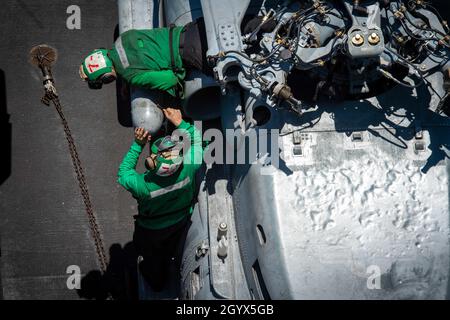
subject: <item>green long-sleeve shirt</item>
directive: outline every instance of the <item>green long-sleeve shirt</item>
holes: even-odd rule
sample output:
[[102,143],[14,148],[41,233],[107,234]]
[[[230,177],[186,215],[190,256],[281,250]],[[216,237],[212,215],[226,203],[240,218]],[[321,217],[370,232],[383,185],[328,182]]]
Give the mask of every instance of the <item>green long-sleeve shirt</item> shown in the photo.
[[157,89],[166,91],[174,97],[176,94],[176,87],[182,88],[182,82],[185,76],[185,70],[183,67],[182,59],[179,51],[180,35],[184,27],[174,27],[173,32],[172,45],[176,70],[172,69],[169,41],[169,28],[159,28],[144,30],[129,30],[123,33],[116,41],[114,46],[109,52],[109,56],[113,62],[116,73],[132,85],[152,89]]
[[194,126],[184,121],[178,127],[181,131],[185,131],[191,140],[191,145],[188,151],[184,156],[182,167],[173,175],[166,177],[159,176],[155,174],[156,170],[149,170],[142,174],[136,172],[136,167],[138,160],[143,148],[140,144],[134,142],[120,165],[118,173],[118,181],[126,190],[130,191],[138,203],[138,209],[139,215],[148,216],[158,216],[158,218],[146,219],[137,219],[138,224],[149,229],[161,229],[172,225],[180,221],[187,215],[192,214],[192,202],[195,190],[195,173],[200,167],[202,163],[203,152],[201,134]]

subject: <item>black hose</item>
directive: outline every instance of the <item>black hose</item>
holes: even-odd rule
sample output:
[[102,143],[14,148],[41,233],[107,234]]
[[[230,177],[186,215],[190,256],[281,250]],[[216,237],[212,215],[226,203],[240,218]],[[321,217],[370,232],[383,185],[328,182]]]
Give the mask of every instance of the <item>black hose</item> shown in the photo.
[[412,38],[419,41],[429,41],[438,40],[435,38],[429,38],[419,37],[413,34],[413,32],[407,25],[404,21],[400,20],[400,22],[404,29],[407,34]]

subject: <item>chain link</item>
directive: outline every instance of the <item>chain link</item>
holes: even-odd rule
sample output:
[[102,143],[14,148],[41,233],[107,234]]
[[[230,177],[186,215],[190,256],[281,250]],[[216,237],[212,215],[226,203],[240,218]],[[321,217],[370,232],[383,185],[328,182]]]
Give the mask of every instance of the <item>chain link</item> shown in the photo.
[[57,55],[55,49],[47,45],[39,45],[32,48],[30,52],[30,62],[41,69],[44,81],[43,82],[45,93],[40,101],[48,107],[52,101],[55,108],[58,113],[64,128],[65,136],[67,141],[72,162],[76,175],[88,220],[95,247],[98,260],[101,269],[105,274],[107,267],[107,258],[101,234],[90,198],[85,176],[83,168],[81,164],[73,137],[67,121],[64,115],[57,91],[55,87],[51,70],[51,66],[56,60]]
[[41,101],[48,106],[50,101],[54,104],[55,108],[58,113],[64,128],[65,135],[67,140],[70,154],[76,174],[88,219],[89,225],[94,242],[97,255],[101,270],[105,273],[107,266],[107,257],[101,234],[90,198],[86,180],[83,168],[81,164],[73,137],[67,121],[63,112],[59,99],[53,86],[53,90],[46,89],[45,95]]

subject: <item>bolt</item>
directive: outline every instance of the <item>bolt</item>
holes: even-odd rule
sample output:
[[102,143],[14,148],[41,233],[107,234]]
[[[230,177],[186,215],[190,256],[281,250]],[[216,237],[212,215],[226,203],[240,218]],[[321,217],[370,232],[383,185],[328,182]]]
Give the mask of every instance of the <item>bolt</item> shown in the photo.
[[380,42],[380,38],[378,34],[374,32],[369,36],[369,43],[373,45],[375,45],[379,43]]
[[364,43],[364,39],[362,35],[358,33],[354,35],[352,39],[352,43],[356,46],[360,46]]
[[221,222],[218,227],[217,240],[220,241],[224,236],[226,239],[228,228],[227,224],[225,222]]

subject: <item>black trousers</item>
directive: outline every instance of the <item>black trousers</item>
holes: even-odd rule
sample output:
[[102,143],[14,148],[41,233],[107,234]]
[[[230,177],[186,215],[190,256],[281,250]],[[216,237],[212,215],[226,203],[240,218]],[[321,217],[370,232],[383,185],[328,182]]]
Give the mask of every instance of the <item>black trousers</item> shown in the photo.
[[211,67],[210,67],[206,58],[206,54],[208,49],[205,26],[203,19],[201,18],[186,25],[183,32],[181,33],[180,46],[180,53],[185,67],[192,69],[192,68],[197,69],[208,75],[213,76],[213,71]]
[[141,273],[145,279],[155,291],[161,291],[166,283],[169,269],[172,258],[175,258],[177,270],[179,270],[184,244],[188,229],[191,223],[190,217],[186,217],[176,224],[163,229],[154,230],[145,228],[135,223],[135,229],[133,237],[133,241],[138,255],[142,255],[143,259],[139,266]]

